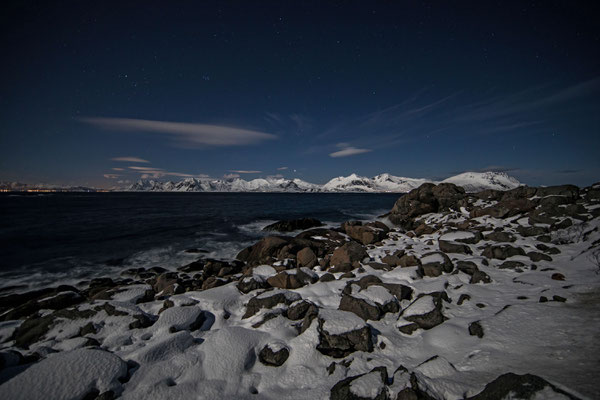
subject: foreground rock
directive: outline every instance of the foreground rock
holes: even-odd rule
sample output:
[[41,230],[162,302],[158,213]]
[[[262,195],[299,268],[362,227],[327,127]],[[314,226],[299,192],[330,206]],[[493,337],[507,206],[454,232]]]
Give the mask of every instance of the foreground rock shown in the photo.
[[390,221],[408,230],[414,229],[419,225],[414,221],[419,216],[430,213],[434,213],[452,209],[457,210],[462,206],[467,205],[465,198],[465,189],[452,184],[444,183],[438,185],[426,183],[404,195],[397,200],[389,216]]
[[467,399],[470,400],[478,400],[515,399],[522,399],[526,400],[533,399],[548,399],[552,398],[577,400],[578,398],[553,385],[542,378],[531,374],[519,375],[512,373],[507,373],[500,376],[493,381],[486,385],[485,390],[474,396]]
[[352,313],[344,311],[326,310],[320,310],[318,317],[319,344],[317,346],[317,350],[325,355],[336,358],[342,358],[356,351],[362,351],[369,352],[373,351],[373,344],[371,336],[371,328],[363,320]]

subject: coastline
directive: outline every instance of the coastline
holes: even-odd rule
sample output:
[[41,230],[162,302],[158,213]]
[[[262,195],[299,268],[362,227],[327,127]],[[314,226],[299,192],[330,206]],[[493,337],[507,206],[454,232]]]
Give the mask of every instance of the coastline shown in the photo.
[[[594,256],[599,238],[600,186],[581,189],[571,186],[540,188],[521,187],[506,192],[488,191],[470,195],[454,185],[424,185],[400,198],[388,216],[395,228],[376,222],[342,224],[338,229],[310,228],[292,236],[280,233],[265,237],[240,253],[235,261],[198,259],[174,272],[158,268],[125,271],[121,278],[91,280],[85,289],[64,287],[0,299],[2,352],[5,362],[0,374],[0,393],[11,395],[20,381],[36,378],[34,367],[45,371],[61,354],[76,354],[83,364],[92,351],[111,354],[107,363],[119,368],[94,390],[128,398],[160,398],[161,394],[189,396],[191,392],[246,397],[256,392],[266,398],[322,398],[348,392],[365,380],[370,391],[393,398],[404,390],[437,398],[454,398],[479,394],[487,384],[503,373],[534,374],[551,383],[542,388],[583,398],[598,396],[598,389],[591,381],[594,362],[586,356],[599,347],[592,340],[600,325],[594,313],[600,308],[596,300],[577,300],[600,287]],[[193,364],[195,373],[180,367]],[[286,390],[277,384],[284,379]]]

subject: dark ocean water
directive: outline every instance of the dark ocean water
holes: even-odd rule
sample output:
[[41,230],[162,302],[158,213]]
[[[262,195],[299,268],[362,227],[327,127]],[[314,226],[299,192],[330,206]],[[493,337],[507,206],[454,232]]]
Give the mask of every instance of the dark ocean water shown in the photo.
[[0,289],[15,285],[26,285],[30,288],[63,283],[74,283],[91,277],[115,274],[126,268],[159,266],[171,269],[195,260],[200,256],[184,251],[190,249],[199,249],[206,252],[203,256],[231,259],[242,249],[266,234],[260,230],[268,224],[281,219],[313,217],[333,226],[350,219],[369,220],[389,211],[399,194],[344,194],[182,193],[59,193],[39,195],[0,194]]

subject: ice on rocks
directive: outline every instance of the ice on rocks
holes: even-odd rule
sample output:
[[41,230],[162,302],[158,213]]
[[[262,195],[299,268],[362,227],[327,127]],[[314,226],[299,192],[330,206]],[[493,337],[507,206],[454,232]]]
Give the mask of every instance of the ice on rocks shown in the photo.
[[451,232],[444,234],[440,236],[439,240],[448,241],[454,241],[464,239],[470,239],[475,237],[475,236],[472,232],[464,231],[454,231],[456,232]]

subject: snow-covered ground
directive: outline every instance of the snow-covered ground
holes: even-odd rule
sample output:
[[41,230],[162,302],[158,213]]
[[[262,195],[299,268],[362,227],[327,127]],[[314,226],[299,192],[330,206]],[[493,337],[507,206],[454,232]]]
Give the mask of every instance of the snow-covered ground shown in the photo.
[[[476,217],[457,210],[422,215],[417,220],[439,228],[428,235],[392,228],[385,239],[364,246],[367,256],[355,263],[286,270],[283,262],[248,267],[236,279],[221,286],[175,294],[167,293],[165,277],[123,286],[88,301],[57,311],[42,309],[36,317],[10,319],[0,322],[1,360],[0,399],[81,399],[103,394],[126,399],[259,399],[394,398],[403,390],[419,390],[435,399],[460,399],[476,395],[490,382],[504,373],[533,374],[551,383],[530,398],[600,398],[600,385],[597,380],[600,324],[600,217],[590,214],[596,205],[579,203],[587,221],[556,217],[561,225],[551,229],[520,214],[500,219],[487,215]],[[331,240],[337,233],[347,245],[351,239],[346,233],[329,231],[329,237],[315,236],[322,241]],[[302,282],[298,288],[290,281],[272,280],[284,272]],[[453,251],[440,252],[440,242],[454,243]],[[240,282],[256,282],[257,288],[241,289]],[[477,200],[477,206],[496,205],[495,201]],[[341,246],[330,256],[331,263],[341,250]],[[545,233],[529,235],[538,227]],[[437,275],[435,265],[445,265]],[[372,319],[363,316],[374,311]]]

